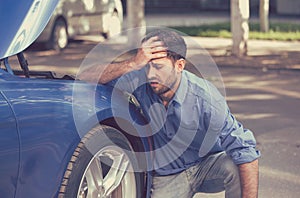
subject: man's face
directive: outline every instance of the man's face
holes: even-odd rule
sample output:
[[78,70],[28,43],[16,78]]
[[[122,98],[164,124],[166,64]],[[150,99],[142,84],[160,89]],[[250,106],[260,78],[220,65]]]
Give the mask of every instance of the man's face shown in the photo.
[[153,90],[156,94],[161,95],[167,92],[171,89],[173,89],[176,84],[180,78],[181,71],[178,68],[176,62],[172,61],[170,58],[166,57],[163,58],[155,59],[149,62],[148,66],[147,67],[147,76],[149,84]]

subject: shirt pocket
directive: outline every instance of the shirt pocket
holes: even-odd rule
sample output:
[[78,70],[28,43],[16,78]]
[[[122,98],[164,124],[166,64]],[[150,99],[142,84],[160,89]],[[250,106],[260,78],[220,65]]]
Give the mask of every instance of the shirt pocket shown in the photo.
[[198,130],[199,126],[199,117],[200,119],[199,111],[197,105],[191,105],[189,106],[184,107],[186,108],[182,108],[180,124],[180,128],[192,131]]

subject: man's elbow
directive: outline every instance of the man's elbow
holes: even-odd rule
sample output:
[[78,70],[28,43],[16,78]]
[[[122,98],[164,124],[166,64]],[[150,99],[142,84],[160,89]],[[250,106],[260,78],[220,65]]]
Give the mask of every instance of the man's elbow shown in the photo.
[[98,79],[98,83],[101,84],[105,84],[109,82],[110,81],[106,78],[102,77]]

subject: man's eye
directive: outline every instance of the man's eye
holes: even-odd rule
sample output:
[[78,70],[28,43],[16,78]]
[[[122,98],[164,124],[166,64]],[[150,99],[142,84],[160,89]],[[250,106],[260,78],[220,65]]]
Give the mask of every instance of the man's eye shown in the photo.
[[154,68],[158,69],[162,68],[162,65],[153,65]]

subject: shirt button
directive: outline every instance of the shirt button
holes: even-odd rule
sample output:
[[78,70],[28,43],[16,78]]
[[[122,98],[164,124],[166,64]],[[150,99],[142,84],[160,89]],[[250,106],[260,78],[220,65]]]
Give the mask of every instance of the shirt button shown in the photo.
[[168,138],[172,138],[174,135],[174,133],[170,132],[167,134]]

